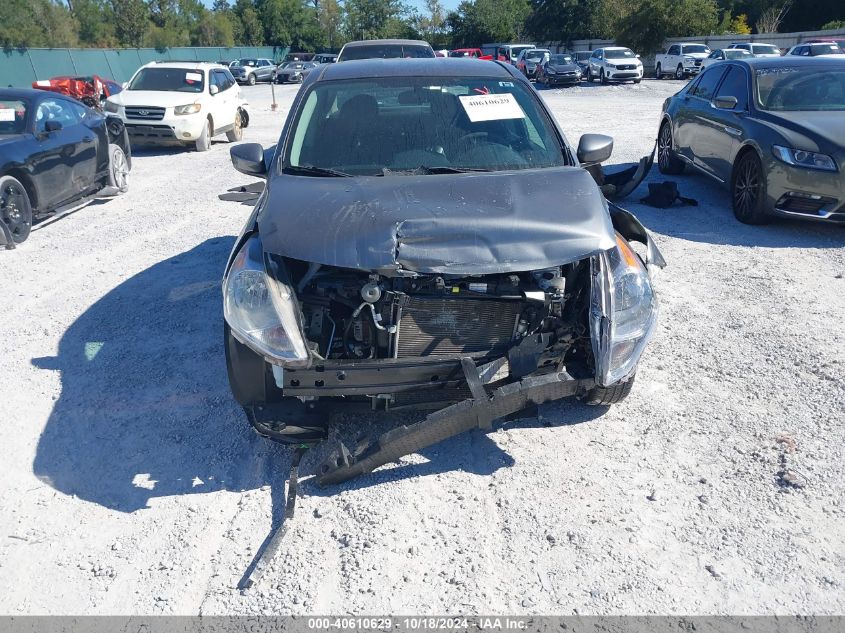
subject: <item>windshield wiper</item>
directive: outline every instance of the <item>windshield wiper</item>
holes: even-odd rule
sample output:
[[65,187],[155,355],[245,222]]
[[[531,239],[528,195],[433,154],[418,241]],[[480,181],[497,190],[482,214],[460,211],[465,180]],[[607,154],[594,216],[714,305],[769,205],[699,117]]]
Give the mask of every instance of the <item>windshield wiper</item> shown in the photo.
[[297,166],[293,165],[288,165],[283,168],[283,173],[305,175],[320,177],[351,177],[351,174],[327,168],[318,167],[310,165],[301,165]]
[[380,176],[385,176],[395,174],[425,175],[432,174],[452,174],[474,172],[489,172],[494,170],[486,168],[472,168],[462,167],[440,166],[421,166],[411,169],[395,169],[383,168]]

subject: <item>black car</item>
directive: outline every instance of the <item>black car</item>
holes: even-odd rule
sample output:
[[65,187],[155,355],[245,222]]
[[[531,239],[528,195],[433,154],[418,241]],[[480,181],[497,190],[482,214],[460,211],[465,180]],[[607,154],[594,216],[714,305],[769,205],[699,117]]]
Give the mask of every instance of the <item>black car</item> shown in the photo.
[[647,266],[629,245],[628,238],[643,242],[646,262],[663,265],[662,256],[632,214],[608,204],[585,166],[595,167],[610,156],[613,139],[599,135],[583,135],[577,151],[569,145],[531,84],[513,66],[467,59],[400,59],[355,61],[322,66],[309,73],[293,104],[277,146],[271,152],[254,143],[231,148],[233,164],[241,172],[266,177],[267,185],[234,248],[224,276],[225,345],[231,389],[256,431],[288,443],[314,443],[326,437],[328,411],[333,407],[435,409],[423,422],[394,430],[350,453],[342,444],[320,468],[317,479],[323,484],[342,481],[450,436],[550,400],[576,395],[598,405],[619,402],[631,390],[638,360],[655,326],[657,311]]
[[731,192],[733,211],[740,221],[750,224],[766,224],[774,215],[845,223],[845,59],[783,57],[725,60],[709,67],[679,92],[665,101],[658,136],[658,166],[664,174],[680,174],[688,165],[728,186]]
[[73,201],[109,188],[109,193],[126,192],[131,164],[130,144],[123,123],[119,118],[104,115],[69,97],[39,90],[23,89],[0,89],[0,219],[7,227],[15,243],[23,242],[29,234],[33,220]]
[[580,65],[574,61],[571,55],[565,54],[554,54],[537,67],[536,74],[536,85],[546,87],[558,85],[575,85],[580,83],[582,78],[582,71]]

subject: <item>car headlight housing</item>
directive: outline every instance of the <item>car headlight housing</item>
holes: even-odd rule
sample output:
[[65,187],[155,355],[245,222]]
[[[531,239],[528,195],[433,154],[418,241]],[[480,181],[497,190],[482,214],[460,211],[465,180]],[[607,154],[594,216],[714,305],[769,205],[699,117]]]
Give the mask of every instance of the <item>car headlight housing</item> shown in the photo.
[[658,309],[648,272],[645,266],[624,238],[616,234],[617,247],[605,252],[601,264],[594,272],[591,315],[594,353],[596,360],[596,378],[599,385],[608,386],[626,378],[632,374],[656,323]]
[[104,111],[111,113],[118,113],[120,108],[118,104],[111,101],[107,100],[104,105]]
[[825,154],[785,147],[778,145],[773,145],[772,149],[774,156],[783,162],[792,166],[818,170],[836,172],[837,168],[836,164],[832,157]]
[[201,111],[201,104],[197,103],[193,103],[174,107],[174,115],[186,115],[193,114],[197,113]]
[[278,364],[294,367],[307,365],[309,356],[298,317],[298,308],[295,296],[290,286],[266,272],[262,243],[257,235],[253,235],[244,244],[235,257],[223,284],[224,304],[224,317],[236,338],[257,352]]
[[608,62],[606,62],[606,66],[609,68],[614,69],[616,68],[616,65],[612,63]]

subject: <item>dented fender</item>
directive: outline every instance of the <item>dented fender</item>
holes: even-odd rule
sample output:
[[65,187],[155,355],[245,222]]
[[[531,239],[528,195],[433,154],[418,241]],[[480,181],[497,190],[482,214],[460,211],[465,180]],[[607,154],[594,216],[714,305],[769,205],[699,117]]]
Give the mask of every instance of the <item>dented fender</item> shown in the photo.
[[654,265],[660,268],[664,268],[666,264],[665,260],[660,251],[645,228],[635,216],[630,212],[609,201],[608,205],[612,223],[615,230],[629,241],[635,241],[643,244],[646,248],[645,264],[649,265]]

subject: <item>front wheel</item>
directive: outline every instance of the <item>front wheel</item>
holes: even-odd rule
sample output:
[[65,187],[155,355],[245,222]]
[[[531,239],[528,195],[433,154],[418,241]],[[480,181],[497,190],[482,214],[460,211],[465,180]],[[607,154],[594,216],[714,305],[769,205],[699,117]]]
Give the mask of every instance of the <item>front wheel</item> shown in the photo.
[[204,152],[209,150],[211,145],[211,138],[212,134],[210,121],[206,120],[204,128],[200,136],[195,143],[196,152]]
[[770,219],[766,209],[766,179],[761,162],[755,151],[751,150],[742,155],[734,168],[731,183],[731,187],[733,210],[736,217],[740,222],[751,225],[759,225],[768,223]]
[[586,404],[596,406],[605,406],[618,403],[625,399],[631,391],[634,383],[635,375],[631,375],[628,379],[618,382],[606,387],[596,386],[587,393],[584,399]]
[[129,168],[126,156],[122,148],[115,144],[109,144],[109,161],[110,159],[108,185],[121,194],[128,191],[128,184]]
[[21,182],[10,176],[2,176],[0,180],[0,220],[6,224],[14,242],[18,244],[24,242],[30,234],[32,223],[32,207],[27,193]]
[[254,74],[251,74],[248,78],[248,79],[247,83],[251,86],[254,86],[256,83],[256,78]]
[[675,74],[675,78],[679,80],[683,80],[684,78],[684,72],[683,65],[679,64],[676,69]]
[[636,79],[632,82],[635,84],[639,84],[641,83],[641,79]]
[[662,68],[660,63],[659,62],[656,66],[655,74],[655,78],[659,80],[663,78]]

